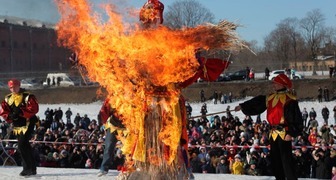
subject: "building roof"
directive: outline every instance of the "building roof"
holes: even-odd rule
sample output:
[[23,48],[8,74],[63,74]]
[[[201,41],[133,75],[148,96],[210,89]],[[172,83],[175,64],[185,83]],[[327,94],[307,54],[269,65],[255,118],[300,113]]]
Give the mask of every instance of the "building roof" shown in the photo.
[[7,23],[17,25],[27,26],[40,28],[44,27],[46,28],[55,29],[55,24],[39,21],[40,20],[28,19],[21,18],[10,16],[6,16],[0,15],[0,23]]

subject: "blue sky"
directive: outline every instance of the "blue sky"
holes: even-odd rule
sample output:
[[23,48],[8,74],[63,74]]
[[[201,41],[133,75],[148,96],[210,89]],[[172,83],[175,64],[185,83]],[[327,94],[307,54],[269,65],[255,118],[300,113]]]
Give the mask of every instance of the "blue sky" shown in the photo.
[[[311,11],[314,9],[320,9],[322,14],[325,16],[325,22],[326,26],[336,27],[336,0],[254,0],[197,0],[215,14],[216,20],[223,19],[238,23],[242,25],[238,30],[239,35],[246,41],[257,40],[259,44],[263,43],[263,39],[273,30],[280,21],[290,17],[294,17],[300,19],[306,16],[307,12]],[[42,21],[54,23],[58,21],[59,16],[54,4],[53,0],[0,0],[0,15],[12,16],[42,20]],[[138,8],[142,6],[146,0],[111,0],[120,4],[127,3],[132,6]],[[166,8],[177,0],[160,0],[165,4]],[[108,1],[110,0],[91,0],[92,2],[99,3]]]

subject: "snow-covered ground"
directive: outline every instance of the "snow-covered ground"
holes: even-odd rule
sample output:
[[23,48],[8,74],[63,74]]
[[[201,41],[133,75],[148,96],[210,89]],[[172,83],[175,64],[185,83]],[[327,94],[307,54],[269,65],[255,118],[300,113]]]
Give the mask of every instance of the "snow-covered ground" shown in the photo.
[[[108,180],[115,179],[119,173],[118,171],[112,170],[105,176],[97,177],[98,169],[75,169],[53,168],[47,168],[37,167],[37,176],[30,176],[28,179],[37,179],[58,180],[98,180]],[[265,176],[252,176],[242,175],[220,174],[194,174],[196,180],[212,180],[216,179],[220,180],[224,180],[228,179],[233,180],[273,180],[275,177]],[[22,167],[16,167],[10,166],[4,167],[0,166],[0,179],[3,180],[27,179],[28,178],[22,177],[21,178],[18,174],[22,171]],[[305,179],[308,180],[310,179]]]

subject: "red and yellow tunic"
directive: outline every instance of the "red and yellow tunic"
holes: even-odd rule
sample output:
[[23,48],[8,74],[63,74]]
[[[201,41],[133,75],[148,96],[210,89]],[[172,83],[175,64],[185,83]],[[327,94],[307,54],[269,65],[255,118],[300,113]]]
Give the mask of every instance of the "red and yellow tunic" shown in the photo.
[[259,115],[267,109],[267,119],[269,123],[272,128],[271,135],[274,141],[279,134],[282,139],[287,134],[293,137],[297,136],[302,132],[303,128],[303,122],[301,113],[296,97],[289,92],[285,90],[281,90],[271,94],[267,96],[263,95],[260,95],[253,98],[240,104],[242,112],[246,115]]
[[[39,110],[39,106],[37,101],[34,95],[32,95],[27,92],[20,92],[16,94],[12,93],[6,96],[4,101],[1,103],[0,116],[1,116],[9,123],[13,123],[14,129],[13,127],[13,132],[14,134],[18,134],[22,133],[25,134],[28,128],[28,126],[32,117],[36,115],[36,114]],[[13,110],[13,108],[19,108],[22,112],[18,120],[13,121],[13,119],[10,119],[9,115]],[[32,122],[35,123],[37,122]]]
[[[296,100],[296,97],[291,94],[287,92],[277,92],[279,93],[275,93],[268,96],[266,101],[267,111],[267,119],[271,127],[278,126],[280,126],[287,127],[288,125],[285,119],[284,112],[284,107],[287,102],[291,100]],[[283,140],[286,134],[286,128],[281,129],[283,130],[273,129],[272,130],[270,136],[275,140],[278,135],[279,135]]]

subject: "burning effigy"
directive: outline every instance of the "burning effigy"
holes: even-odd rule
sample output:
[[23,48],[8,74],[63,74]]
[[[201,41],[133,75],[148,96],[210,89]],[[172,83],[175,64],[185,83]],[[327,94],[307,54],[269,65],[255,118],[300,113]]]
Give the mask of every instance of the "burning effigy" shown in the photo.
[[[142,9],[139,24],[129,24],[123,21],[123,15],[117,11],[117,5],[110,4],[103,7],[108,17],[108,21],[103,21],[100,15],[94,12],[90,3],[86,0],[56,0],[62,18],[57,25],[57,33],[60,44],[72,50],[78,57],[78,64],[84,68],[90,79],[99,83],[106,90],[110,105],[117,110],[122,117],[122,122],[125,126],[124,136],[119,137],[123,144],[122,151],[127,157],[125,166],[121,171],[120,179],[131,179],[133,175],[139,172],[143,174],[144,179],[176,179],[182,164],[178,158],[181,141],[185,135],[186,118],[185,113],[185,106],[180,91],[200,78],[213,82],[228,65],[228,61],[200,56],[200,50],[208,50],[219,49],[229,51],[237,50],[244,46],[235,32],[237,25],[226,21],[221,21],[218,25],[208,24],[192,28],[187,28],[176,30],[171,29],[163,25],[159,25],[154,28],[143,28],[141,23],[148,22],[145,17],[156,17]],[[163,19],[158,19],[161,24]],[[148,9],[153,8],[148,5]]]

